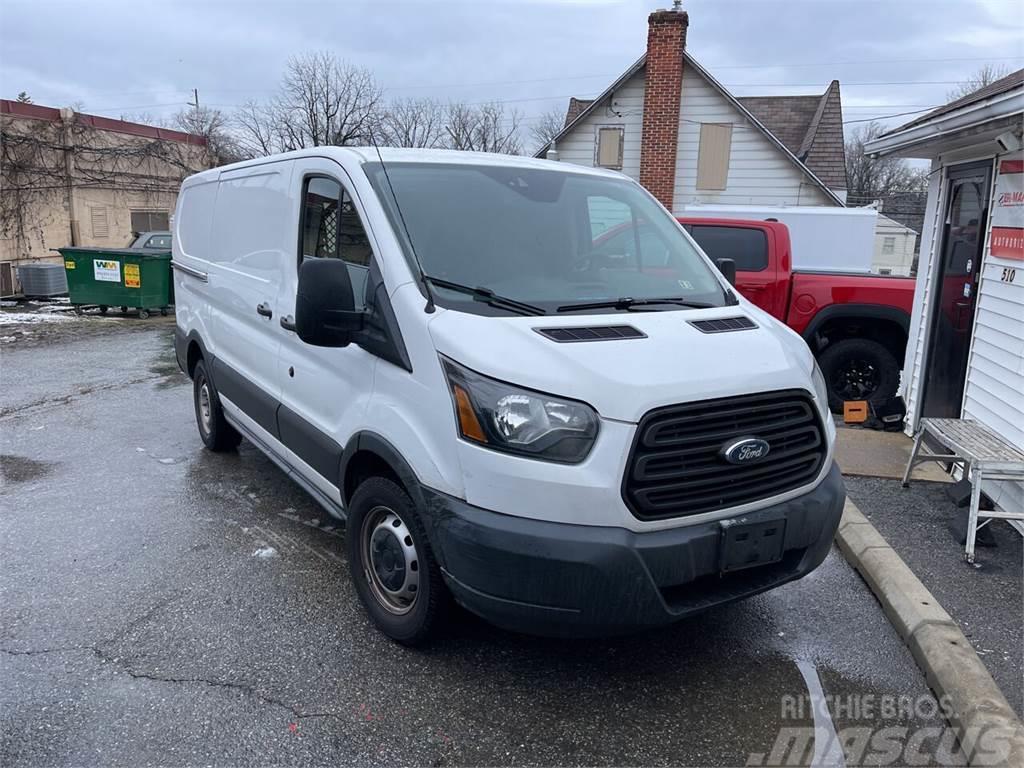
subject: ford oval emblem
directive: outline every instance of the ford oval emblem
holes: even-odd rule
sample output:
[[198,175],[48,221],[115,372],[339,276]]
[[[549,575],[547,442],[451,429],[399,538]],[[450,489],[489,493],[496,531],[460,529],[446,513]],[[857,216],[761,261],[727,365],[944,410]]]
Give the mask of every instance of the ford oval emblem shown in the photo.
[[722,455],[729,463],[738,465],[756,462],[765,458],[770,453],[770,446],[768,442],[759,438],[749,437],[740,439],[725,445],[722,450]]

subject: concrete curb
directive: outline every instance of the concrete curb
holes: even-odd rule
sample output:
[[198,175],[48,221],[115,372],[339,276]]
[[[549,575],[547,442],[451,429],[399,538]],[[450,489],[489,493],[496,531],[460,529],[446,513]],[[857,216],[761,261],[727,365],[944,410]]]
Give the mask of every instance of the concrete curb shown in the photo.
[[905,563],[854,504],[847,500],[836,539],[840,551],[865,580],[881,604],[888,618],[910,650],[957,732],[970,766],[1024,766],[1024,727],[958,626]]

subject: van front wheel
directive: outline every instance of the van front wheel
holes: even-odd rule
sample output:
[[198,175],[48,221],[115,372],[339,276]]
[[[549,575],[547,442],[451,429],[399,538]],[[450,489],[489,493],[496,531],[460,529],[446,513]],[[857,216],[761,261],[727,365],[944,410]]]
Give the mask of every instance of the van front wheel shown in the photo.
[[377,628],[397,642],[412,646],[427,642],[439,624],[449,598],[439,568],[427,542],[425,533],[412,500],[404,490],[390,479],[376,476],[361,483],[351,498],[346,526],[347,548],[352,578],[359,597]]
[[236,448],[241,440],[241,436],[225,419],[219,397],[205,368],[205,362],[201,360],[196,364],[193,374],[194,404],[197,424],[201,439],[208,449],[214,452],[223,452]]

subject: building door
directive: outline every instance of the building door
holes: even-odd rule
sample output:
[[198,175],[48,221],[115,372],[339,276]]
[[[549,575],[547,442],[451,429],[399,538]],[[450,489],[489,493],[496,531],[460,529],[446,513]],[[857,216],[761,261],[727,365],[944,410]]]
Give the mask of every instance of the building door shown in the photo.
[[923,389],[922,417],[960,417],[964,391],[969,350],[977,299],[977,293],[988,212],[992,167],[990,162],[953,166],[948,170],[942,243],[936,266],[938,270],[930,322],[931,333]]

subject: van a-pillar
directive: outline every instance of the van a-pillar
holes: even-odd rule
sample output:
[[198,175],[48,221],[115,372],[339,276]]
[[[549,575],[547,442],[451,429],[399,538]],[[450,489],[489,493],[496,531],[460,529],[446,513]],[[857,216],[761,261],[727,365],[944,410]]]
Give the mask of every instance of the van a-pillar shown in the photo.
[[644,109],[643,113],[639,182],[668,209],[672,210],[675,179],[684,55],[688,25],[688,15],[684,10],[657,10],[648,17],[648,36],[645,71]]

